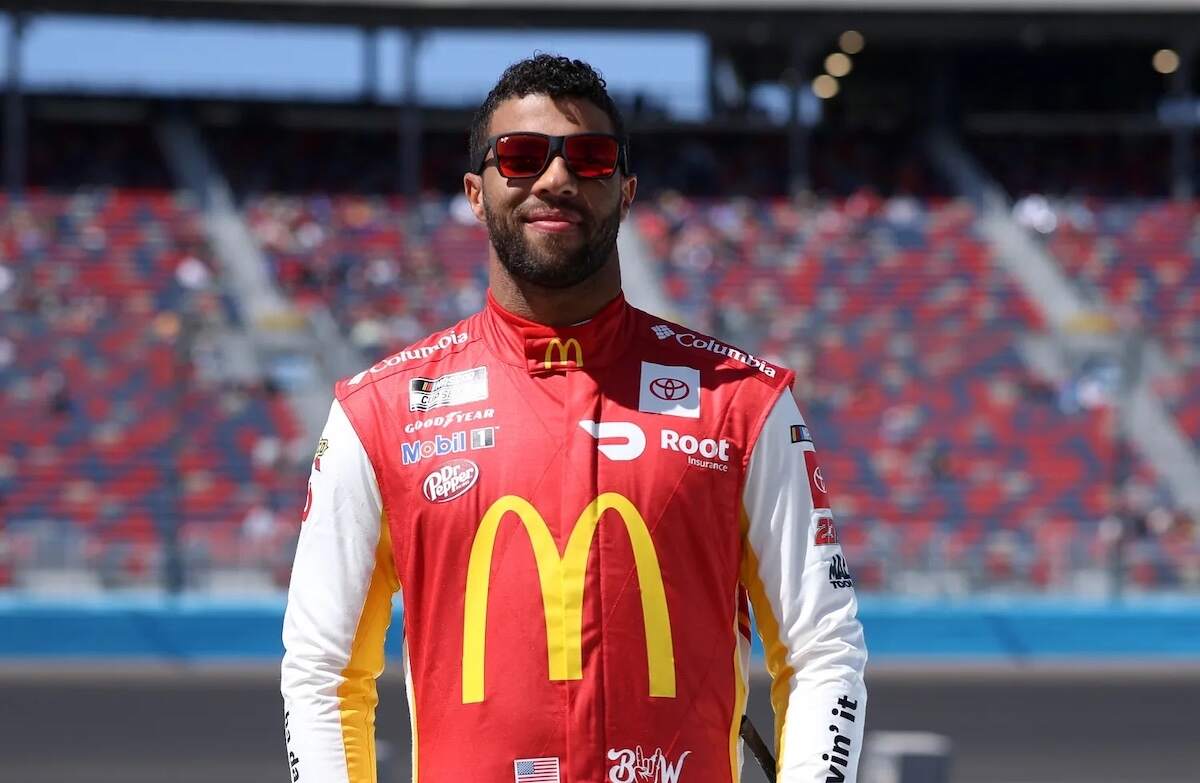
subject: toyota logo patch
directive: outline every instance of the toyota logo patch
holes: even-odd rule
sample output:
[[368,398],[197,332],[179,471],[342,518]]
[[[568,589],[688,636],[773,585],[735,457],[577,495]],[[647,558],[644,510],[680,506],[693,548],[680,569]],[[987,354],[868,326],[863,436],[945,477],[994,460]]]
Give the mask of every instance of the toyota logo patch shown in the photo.
[[684,381],[674,378],[657,378],[652,380],[649,386],[651,393],[656,397],[665,401],[673,401],[682,399],[686,397],[690,394],[690,388]]

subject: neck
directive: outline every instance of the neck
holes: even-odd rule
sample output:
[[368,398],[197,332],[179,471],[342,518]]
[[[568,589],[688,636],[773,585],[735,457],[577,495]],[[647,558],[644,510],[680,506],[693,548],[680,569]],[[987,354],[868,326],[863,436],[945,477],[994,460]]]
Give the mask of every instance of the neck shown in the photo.
[[592,276],[571,287],[560,289],[549,289],[513,277],[492,254],[489,266],[489,283],[493,297],[504,308],[514,314],[535,322],[551,326],[569,326],[590,319],[621,292],[619,261],[615,253],[604,266]]

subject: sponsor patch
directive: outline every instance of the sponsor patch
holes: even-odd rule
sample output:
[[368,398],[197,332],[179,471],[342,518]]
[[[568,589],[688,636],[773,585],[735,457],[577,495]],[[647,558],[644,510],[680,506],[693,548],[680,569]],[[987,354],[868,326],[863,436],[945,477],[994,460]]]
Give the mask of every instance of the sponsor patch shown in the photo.
[[[833,734],[832,745],[828,753],[824,753],[821,757],[824,762],[828,762],[828,774],[825,779],[826,783],[843,783],[846,778],[845,770],[850,767],[850,757],[853,741],[849,734],[849,728],[843,734],[843,729],[835,723],[830,723],[827,729]],[[852,723],[856,722],[855,711],[857,707],[857,700],[853,700],[844,695],[837,700],[832,712],[835,721],[840,718]]]
[[643,453],[646,443],[645,434],[639,426],[630,422],[598,422],[591,420],[580,420],[579,427],[598,441],[597,448],[601,454],[613,461],[632,461]]
[[584,364],[583,348],[578,339],[572,337],[564,341],[556,337],[549,340],[545,349],[543,364],[545,370],[555,369],[582,368]]
[[802,443],[806,442],[813,443],[809,428],[803,424],[795,424],[790,426],[790,437],[791,443]]
[[680,452],[688,456],[688,465],[724,472],[729,470],[728,463],[730,442],[725,439],[698,438],[692,435],[681,434],[673,430],[664,428],[660,436],[660,445],[662,449]]
[[485,427],[451,433],[447,435],[437,434],[431,439],[401,443],[402,461],[404,465],[415,464],[423,460],[465,451],[469,448],[472,450],[490,448],[495,445],[495,435],[496,427]]
[[683,751],[674,762],[670,761],[660,747],[647,756],[640,745],[633,749],[609,749],[606,754],[609,762],[608,777],[609,783],[678,783],[687,757],[691,754],[690,750]]
[[445,464],[426,476],[422,483],[422,491],[425,498],[434,503],[448,502],[462,496],[474,486],[479,476],[479,468],[473,461],[459,458]]
[[560,779],[559,761],[558,757],[541,757],[537,758],[520,759],[514,760],[514,783],[559,783]]
[[489,408],[470,411],[455,411],[424,419],[412,421],[404,426],[404,433],[413,434],[421,430],[442,428],[480,420],[492,419],[495,414],[495,408]]
[[737,362],[753,368],[773,379],[777,373],[776,368],[768,364],[762,359],[711,338],[704,337],[689,333],[676,333],[665,325],[659,324],[652,328],[656,336],[662,339],[673,336],[676,342],[683,347],[707,351],[717,355],[727,357]]
[[687,418],[700,418],[700,370],[690,367],[662,365],[643,361],[641,365],[641,375],[639,397],[639,411],[649,413],[677,416]]
[[817,518],[817,526],[814,538],[814,544],[820,546],[837,544],[839,541],[834,519],[826,517]]
[[656,378],[649,383],[649,391],[655,397],[664,401],[674,401],[682,399],[688,396],[691,390],[688,384],[676,378]]
[[804,456],[813,502],[814,509],[830,508],[827,487],[821,468],[817,461],[815,451],[805,451]]
[[285,739],[285,745],[288,751],[288,760],[292,783],[297,783],[300,779],[300,760],[292,749],[292,736],[289,725],[290,717],[290,711],[285,711],[284,719]]
[[325,438],[319,439],[313,462],[313,469],[319,472],[321,468],[320,463],[321,457],[328,451],[329,445],[329,441]]
[[467,433],[461,431],[447,435],[436,435],[433,439],[401,443],[402,463],[406,465],[414,464],[425,459],[461,452],[467,450]]
[[833,588],[844,588],[853,587],[853,580],[843,555],[834,555],[830,563],[828,574],[830,583]]
[[408,361],[427,358],[432,354],[455,345],[460,345],[467,342],[470,337],[465,333],[461,334],[450,332],[440,336],[435,342],[425,346],[403,350],[377,363],[371,367],[356,374],[349,380],[348,385],[357,385],[369,374],[374,374],[403,364]]
[[495,435],[496,427],[475,428],[470,431],[470,446],[472,450],[495,447]]
[[409,411],[427,411],[435,408],[451,406],[481,401],[488,398],[487,367],[478,367],[433,378],[412,378],[409,383]]

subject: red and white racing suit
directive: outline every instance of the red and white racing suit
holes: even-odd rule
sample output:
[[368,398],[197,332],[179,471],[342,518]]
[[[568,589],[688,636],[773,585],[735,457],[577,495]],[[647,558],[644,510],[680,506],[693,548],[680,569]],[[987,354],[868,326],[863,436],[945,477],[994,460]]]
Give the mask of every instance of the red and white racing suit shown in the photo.
[[752,604],[771,676],[780,783],[855,780],[865,714],[865,649],[850,574],[842,555],[811,438],[790,392],[792,372],[631,307],[620,295],[585,324],[555,329],[505,312],[490,296],[485,310],[337,384],[334,403],[315,458],[285,616],[282,678],[291,779],[298,783],[375,781],[374,711],[394,593],[403,590],[405,666],[411,719],[413,779],[424,783],[733,783],[740,775],[739,725],[746,701],[749,639],[748,603]]

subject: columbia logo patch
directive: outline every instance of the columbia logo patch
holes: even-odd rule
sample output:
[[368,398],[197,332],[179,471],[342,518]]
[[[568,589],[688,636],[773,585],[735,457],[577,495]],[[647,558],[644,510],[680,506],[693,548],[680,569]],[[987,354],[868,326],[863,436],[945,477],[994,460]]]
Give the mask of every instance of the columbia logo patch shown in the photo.
[[676,333],[671,328],[662,324],[652,326],[652,330],[656,337],[661,340],[668,339]]

